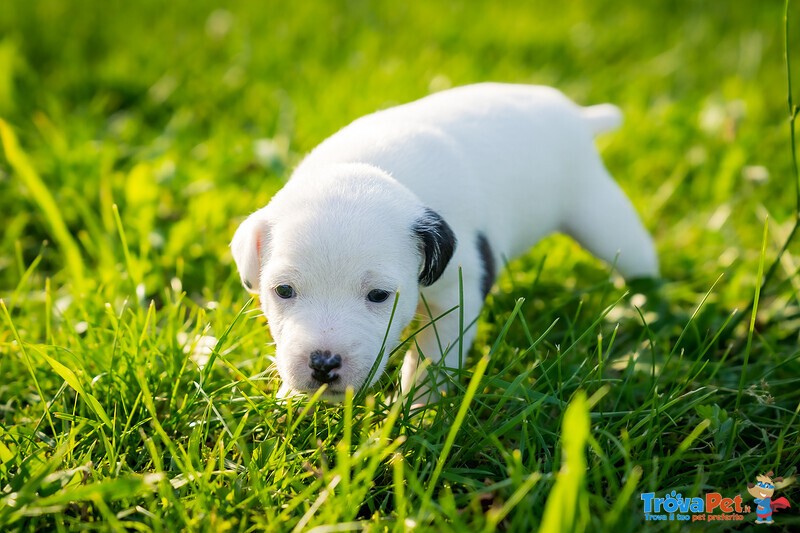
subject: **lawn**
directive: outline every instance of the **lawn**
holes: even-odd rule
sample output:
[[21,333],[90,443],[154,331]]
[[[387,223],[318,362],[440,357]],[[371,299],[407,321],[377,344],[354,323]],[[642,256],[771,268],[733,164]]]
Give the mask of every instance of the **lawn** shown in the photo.
[[[796,171],[792,163],[782,2],[608,2],[378,2],[356,0],[277,2],[5,0],[0,12],[0,530],[254,531],[259,530],[521,531],[681,529],[687,523],[646,521],[641,493],[738,496],[755,509],[745,485],[769,470],[786,479],[776,492],[793,503],[775,519],[781,528],[800,527],[800,491],[794,479],[800,464],[800,245],[795,238],[775,262],[797,219]],[[487,80],[553,85],[581,104],[613,102],[625,111],[625,125],[597,141],[607,166],[634,202],[659,247],[663,282],[632,287],[564,236],[550,237],[507,267],[489,296],[467,366],[449,395],[420,414],[393,400],[398,361],[377,388],[342,404],[278,399],[268,326],[242,288],[227,245],[242,217],[269,202],[307,150],[360,115],[452,86]],[[788,7],[795,51],[800,18],[797,4]]]

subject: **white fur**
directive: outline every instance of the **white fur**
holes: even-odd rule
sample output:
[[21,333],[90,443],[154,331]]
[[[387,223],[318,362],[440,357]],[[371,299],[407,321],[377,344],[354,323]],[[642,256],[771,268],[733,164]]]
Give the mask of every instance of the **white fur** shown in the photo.
[[[316,349],[342,354],[339,378],[328,385],[328,396],[340,396],[347,386],[362,387],[381,348],[396,294],[398,307],[387,338],[386,354],[398,345],[400,334],[418,312],[429,318],[418,297],[421,289],[434,319],[459,303],[458,267],[463,270],[464,324],[469,324],[479,314],[484,298],[480,285],[484,270],[475,240],[479,231],[488,239],[496,266],[523,253],[544,236],[558,230],[570,234],[595,255],[617,266],[626,277],[659,275],[654,245],[629,201],[609,175],[594,147],[592,135],[616,126],[622,118],[618,109],[610,104],[581,108],[550,87],[482,83],[450,90],[360,118],[319,145],[297,168],[289,182],[266,207],[251,215],[236,232],[231,248],[243,281],[258,292],[277,347],[277,366],[287,388],[310,392],[318,387],[309,370],[309,354]],[[428,287],[419,287],[417,280],[424,257],[419,241],[411,229],[427,207],[440,215],[455,232],[459,244],[442,277]],[[452,312],[415,338],[419,351],[436,362],[444,354],[446,367],[458,367],[459,312]],[[418,377],[417,347],[408,351],[403,367],[403,390],[407,390]],[[378,304],[366,301],[371,289],[393,290],[388,301]],[[278,297],[273,288],[283,283],[294,287],[298,295],[286,301]],[[474,326],[464,333],[463,347],[468,350],[474,338]],[[372,382],[379,378],[386,362],[384,357]]]

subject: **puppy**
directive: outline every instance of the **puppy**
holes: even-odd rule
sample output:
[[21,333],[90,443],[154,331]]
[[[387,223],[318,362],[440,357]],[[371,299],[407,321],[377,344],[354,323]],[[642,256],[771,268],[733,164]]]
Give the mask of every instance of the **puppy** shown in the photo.
[[[463,279],[463,323],[468,326],[476,318],[503,262],[522,254],[544,236],[557,231],[567,233],[596,256],[615,265],[626,277],[656,277],[658,265],[654,246],[630,202],[608,174],[593,144],[593,135],[615,128],[622,120],[618,108],[608,104],[582,108],[551,87],[487,83],[452,89],[360,118],[320,144],[299,165],[288,182],[265,207],[250,215],[237,230],[230,246],[245,288],[258,295],[276,345],[276,365],[283,382],[282,391],[313,392],[325,383],[324,398],[340,399],[348,386],[357,390],[372,385],[381,375],[389,353],[399,345],[401,333],[418,313],[434,324],[418,334],[403,363],[401,388],[406,393],[425,374],[420,367],[420,354],[451,369],[459,366],[459,310],[447,313],[459,304],[459,268]],[[463,330],[462,346],[465,351],[473,344],[475,326]]]

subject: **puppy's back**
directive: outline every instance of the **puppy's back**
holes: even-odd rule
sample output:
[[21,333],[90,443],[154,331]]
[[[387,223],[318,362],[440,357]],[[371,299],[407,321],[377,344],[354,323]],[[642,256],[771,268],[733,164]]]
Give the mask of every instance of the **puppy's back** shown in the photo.
[[300,166],[346,163],[365,163],[379,167],[410,189],[427,205],[439,213],[455,227],[491,232],[488,236],[504,254],[514,255],[542,236],[558,229],[565,193],[562,182],[565,175],[582,176],[581,166],[599,162],[593,146],[593,132],[608,125],[611,113],[589,113],[588,120],[582,108],[551,87],[493,83],[482,83],[442,91],[413,102],[373,113],[358,119],[321,143]]

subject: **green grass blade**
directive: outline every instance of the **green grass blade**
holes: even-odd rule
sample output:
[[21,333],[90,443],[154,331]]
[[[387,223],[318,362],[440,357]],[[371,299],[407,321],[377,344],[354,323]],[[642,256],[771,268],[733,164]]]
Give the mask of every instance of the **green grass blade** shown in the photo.
[[69,386],[84,398],[91,411],[95,413],[108,428],[112,430],[114,429],[112,422],[105,410],[95,396],[85,390],[76,374],[69,368],[36,347],[32,347],[62,379],[66,381]]
[[585,485],[586,465],[585,449],[588,442],[590,429],[589,410],[585,394],[581,391],[571,401],[564,414],[561,432],[561,439],[563,455],[562,467],[557,475],[555,484],[550,492],[545,507],[543,519],[539,529],[542,533],[585,531],[588,519],[588,503]]
[[6,158],[18,177],[29,191],[45,218],[56,242],[60,245],[64,253],[66,265],[71,277],[71,281],[80,289],[84,287],[84,265],[82,255],[78,246],[61,215],[61,211],[56,201],[49,190],[40,177],[27,155],[22,149],[12,128],[5,120],[0,119],[0,141],[5,152]]
[[489,356],[484,356],[479,361],[476,366],[458,411],[449,430],[441,451],[438,458],[433,472],[428,482],[425,501],[423,503],[423,511],[429,503],[442,472],[457,435],[465,419],[467,412],[479,385],[484,372],[489,362]]

